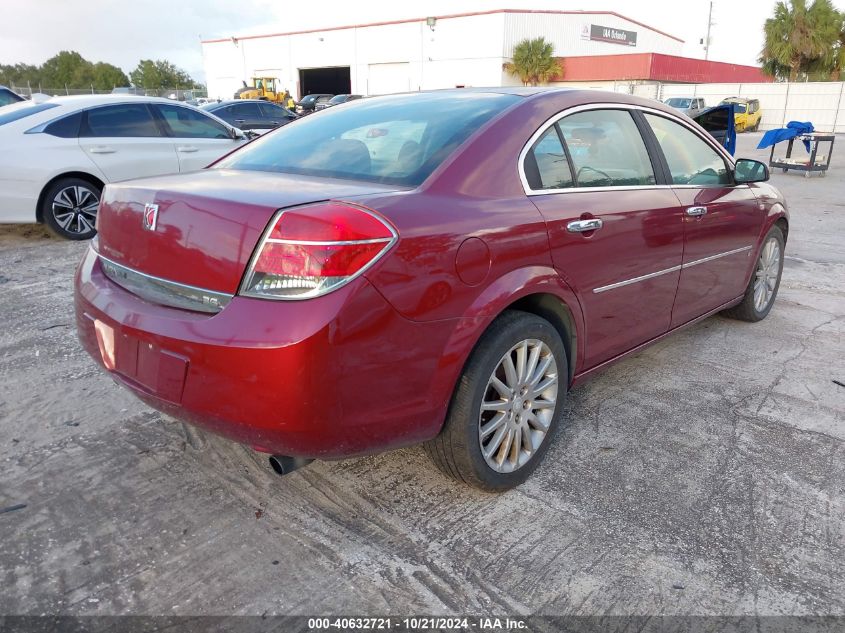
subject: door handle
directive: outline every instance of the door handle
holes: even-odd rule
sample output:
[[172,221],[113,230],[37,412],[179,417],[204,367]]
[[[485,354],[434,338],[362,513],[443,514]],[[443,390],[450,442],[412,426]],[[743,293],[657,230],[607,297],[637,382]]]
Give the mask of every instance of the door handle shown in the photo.
[[94,146],[89,149],[90,153],[97,154],[105,154],[114,153],[117,151],[111,147],[105,146]]
[[705,215],[707,212],[707,206],[697,206],[691,207],[686,209],[686,215],[693,217],[699,217]]
[[177,146],[177,151],[185,153],[190,153],[199,151],[198,150],[198,148],[194,146]]
[[603,225],[603,221],[598,218],[591,218],[593,219],[578,220],[569,222],[566,226],[566,230],[571,233],[581,233],[593,231],[600,229]]

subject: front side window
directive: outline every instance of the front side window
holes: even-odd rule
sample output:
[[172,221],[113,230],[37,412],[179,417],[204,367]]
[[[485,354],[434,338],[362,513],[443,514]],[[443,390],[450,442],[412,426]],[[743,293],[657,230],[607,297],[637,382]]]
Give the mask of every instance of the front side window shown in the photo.
[[524,170],[529,187],[533,190],[554,189],[573,187],[572,173],[555,124],[544,132],[525,157]]
[[293,116],[291,112],[285,108],[271,103],[260,103],[259,106],[264,116],[268,118],[292,118]]
[[278,172],[415,186],[420,184],[479,127],[519,100],[518,96],[492,93],[471,93],[456,95],[452,93],[432,93],[381,97],[358,101],[342,108],[328,108],[317,117],[306,117],[271,134],[256,140],[217,163],[216,168]]
[[161,136],[159,129],[145,103],[122,104],[94,108],[86,112],[86,120],[83,124],[80,136],[85,137],[156,137]]
[[725,185],[731,183],[731,175],[722,156],[701,138],[686,127],[661,116],[645,114],[646,119],[656,136],[668,164],[674,185]]
[[558,123],[571,157],[577,186],[582,187],[625,186],[648,186],[656,183],[654,170],[645,145],[631,113],[625,110],[593,110],[576,113],[562,118]]
[[170,136],[177,138],[193,138],[226,139],[231,138],[228,129],[218,122],[200,112],[184,107],[172,105],[158,105],[154,105],[165,120]]

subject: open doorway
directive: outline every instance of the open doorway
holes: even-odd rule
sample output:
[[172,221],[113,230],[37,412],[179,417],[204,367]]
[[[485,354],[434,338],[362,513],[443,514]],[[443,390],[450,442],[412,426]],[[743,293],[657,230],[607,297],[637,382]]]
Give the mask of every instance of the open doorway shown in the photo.
[[299,82],[300,98],[310,94],[349,94],[351,90],[351,82],[350,67],[325,67],[321,68],[315,68],[299,69]]

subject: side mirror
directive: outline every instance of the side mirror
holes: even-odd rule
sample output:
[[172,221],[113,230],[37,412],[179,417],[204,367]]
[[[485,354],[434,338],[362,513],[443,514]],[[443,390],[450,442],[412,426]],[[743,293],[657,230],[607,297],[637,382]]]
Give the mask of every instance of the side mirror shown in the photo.
[[762,162],[750,159],[738,159],[735,164],[734,175],[736,184],[744,184],[758,182],[763,182],[769,180],[770,174],[767,166]]

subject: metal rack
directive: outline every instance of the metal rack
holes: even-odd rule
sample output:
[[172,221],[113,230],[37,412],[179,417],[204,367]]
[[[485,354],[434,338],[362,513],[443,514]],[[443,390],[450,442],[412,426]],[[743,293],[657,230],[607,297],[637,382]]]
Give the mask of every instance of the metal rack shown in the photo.
[[[785,172],[792,170],[803,171],[806,178],[813,172],[819,172],[823,177],[828,169],[830,164],[835,138],[835,134],[817,133],[811,133],[798,136],[789,140],[785,157],[774,157],[774,152],[776,145],[772,145],[769,163],[769,168],[780,168]],[[795,140],[810,142],[810,153],[808,158],[791,157]],[[819,154],[819,143],[829,142],[829,147],[826,154]]]

